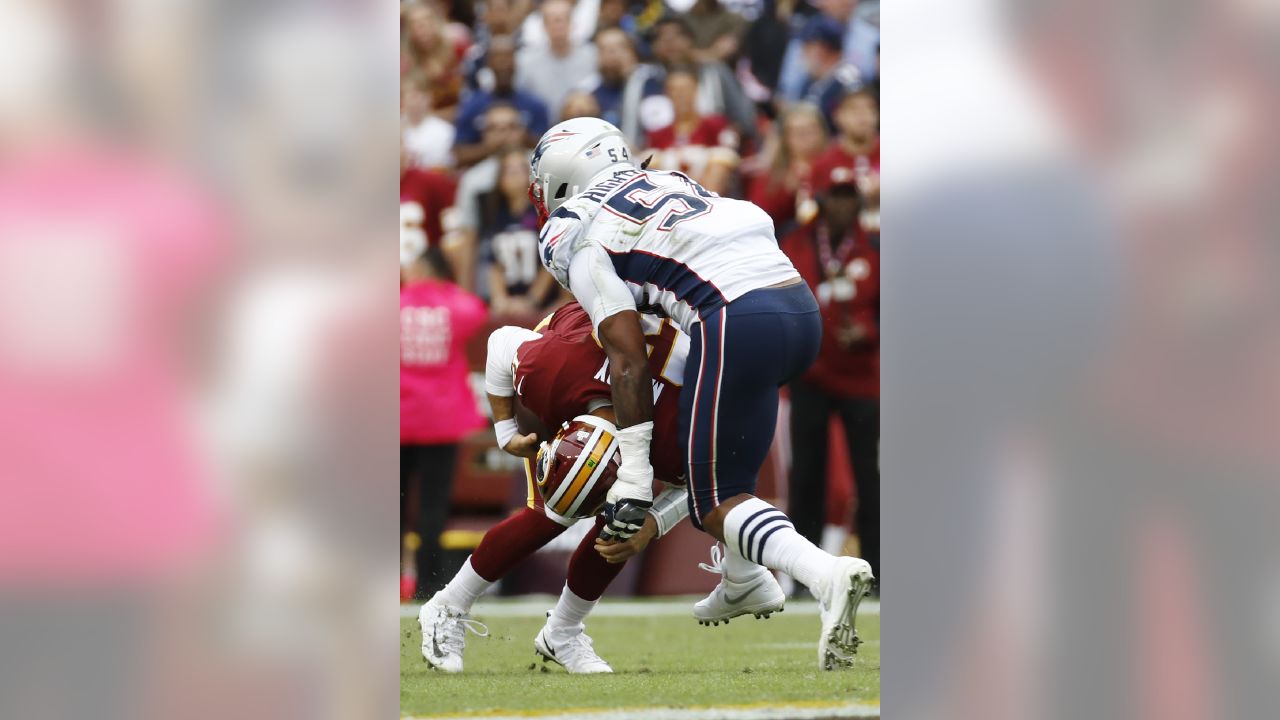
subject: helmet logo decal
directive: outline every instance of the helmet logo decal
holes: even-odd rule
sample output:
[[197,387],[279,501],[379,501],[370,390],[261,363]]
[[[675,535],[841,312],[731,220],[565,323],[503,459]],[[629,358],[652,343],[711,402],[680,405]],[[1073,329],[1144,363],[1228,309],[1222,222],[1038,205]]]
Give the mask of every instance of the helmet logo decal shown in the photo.
[[541,158],[548,148],[549,144],[579,134],[571,131],[560,131],[553,134],[546,136],[540,140],[534,151],[531,161],[531,166],[536,168]]

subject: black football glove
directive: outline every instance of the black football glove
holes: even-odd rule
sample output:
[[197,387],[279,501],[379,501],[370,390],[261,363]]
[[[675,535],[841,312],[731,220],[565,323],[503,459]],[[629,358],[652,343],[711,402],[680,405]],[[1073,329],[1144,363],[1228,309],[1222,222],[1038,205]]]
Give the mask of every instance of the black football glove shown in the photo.
[[647,512],[652,506],[652,502],[624,498],[613,504],[606,504],[601,514],[605,518],[605,523],[598,536],[600,540],[609,541],[627,541],[643,527]]

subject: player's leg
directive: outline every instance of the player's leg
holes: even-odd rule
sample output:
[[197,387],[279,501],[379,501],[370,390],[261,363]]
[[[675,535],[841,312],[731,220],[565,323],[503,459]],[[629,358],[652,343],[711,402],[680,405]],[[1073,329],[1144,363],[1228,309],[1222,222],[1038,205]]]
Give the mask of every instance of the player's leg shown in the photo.
[[608,563],[595,548],[595,541],[604,524],[603,518],[597,518],[595,526],[580,542],[569,562],[566,584],[556,605],[548,614],[548,621],[535,640],[535,648],[544,659],[558,662],[571,673],[610,673],[613,669],[594,651],[591,638],[585,633],[585,619],[598,602],[607,587],[625,567],[625,563]]
[[[823,632],[819,644],[819,662],[824,668],[850,664],[857,642],[853,627],[856,608],[872,582],[871,569],[863,559],[831,556],[799,533],[784,512],[754,495],[756,476],[766,454],[776,421],[777,386],[799,375],[815,359],[820,339],[820,321],[815,300],[803,285],[755,292],[730,305],[716,342],[723,348],[722,369],[716,378],[717,396],[710,402],[717,410],[710,419],[710,471],[699,476],[701,483],[694,486],[697,444],[703,420],[695,410],[691,420],[690,493],[698,498],[694,508],[704,529],[725,543],[730,555],[790,574],[811,590],[823,605]],[[769,344],[760,343],[758,338],[770,338]],[[703,320],[710,330],[716,326]]]
[[[738,397],[724,382],[732,367],[731,361],[726,368],[726,356],[733,348],[726,347],[726,308],[706,317],[695,329],[685,370],[685,383],[681,396],[680,437],[685,446],[691,521],[719,539],[723,537],[703,525],[718,504],[755,488],[755,474],[768,453],[777,413],[778,393],[756,393],[750,400]],[[713,593],[695,605],[694,616],[701,624],[717,624],[748,613],[762,618],[783,608],[786,596],[770,571],[732,551],[722,554],[713,547],[711,565],[701,566],[723,576]],[[741,472],[725,474],[722,469],[727,466],[751,468],[748,480]],[[742,437],[741,432],[750,426],[753,437]],[[767,416],[773,417],[766,429],[760,421]],[[751,413],[752,419],[741,417],[741,413]]]
[[878,455],[879,451],[879,403],[877,398],[859,397],[841,401],[841,414],[847,440],[857,490],[857,507],[855,513],[855,527],[859,538],[860,556],[869,563],[875,576],[880,579],[880,484]]
[[[476,599],[516,565],[565,531],[572,521],[551,519],[542,507],[540,494],[531,490],[527,506],[490,529],[456,575],[419,610],[419,622],[422,629],[422,652],[425,659],[434,667],[450,672],[459,672],[463,669],[462,654],[465,648],[465,632],[469,629],[480,635],[487,635],[487,628],[469,619],[468,615]],[[532,489],[532,468],[526,460],[526,475]]]

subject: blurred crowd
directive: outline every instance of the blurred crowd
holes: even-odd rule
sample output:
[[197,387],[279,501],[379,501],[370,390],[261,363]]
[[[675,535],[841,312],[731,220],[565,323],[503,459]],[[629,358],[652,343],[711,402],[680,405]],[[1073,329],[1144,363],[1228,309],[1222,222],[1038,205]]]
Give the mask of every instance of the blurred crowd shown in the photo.
[[[470,319],[481,300],[492,325],[531,325],[571,297],[542,269],[537,256],[537,215],[527,196],[530,151],[547,128],[570,117],[593,116],[613,122],[630,140],[634,156],[656,170],[679,170],[716,193],[754,201],[774,216],[777,238],[819,299],[825,318],[823,354],[810,372],[788,388],[790,433],[780,443],[790,457],[789,510],[799,529],[817,543],[834,527],[855,531],[863,555],[878,566],[879,224],[879,1],[873,0],[409,0],[401,4],[402,483],[421,478],[408,497],[417,497],[417,557],[429,558],[444,519],[458,442],[483,425],[468,402],[449,399],[466,380],[465,346],[487,327]],[[855,478],[857,517],[828,517],[828,477]],[[450,308],[460,323],[423,323],[424,304]],[[433,343],[432,360],[424,361],[420,350]]]

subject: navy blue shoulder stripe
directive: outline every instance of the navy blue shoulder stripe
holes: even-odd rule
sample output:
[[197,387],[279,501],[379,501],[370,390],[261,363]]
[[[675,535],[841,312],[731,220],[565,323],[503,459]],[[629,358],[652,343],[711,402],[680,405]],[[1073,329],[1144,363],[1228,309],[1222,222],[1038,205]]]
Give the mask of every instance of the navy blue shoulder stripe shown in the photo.
[[616,272],[621,279],[638,284],[648,283],[672,292],[675,296],[700,312],[715,310],[726,304],[725,298],[714,284],[705,280],[687,266],[675,260],[639,250],[619,253],[609,250],[609,254]]
[[550,214],[549,218],[567,218],[571,217],[581,222],[583,219],[577,213],[566,206],[563,205]]

